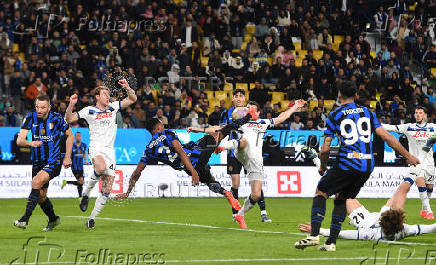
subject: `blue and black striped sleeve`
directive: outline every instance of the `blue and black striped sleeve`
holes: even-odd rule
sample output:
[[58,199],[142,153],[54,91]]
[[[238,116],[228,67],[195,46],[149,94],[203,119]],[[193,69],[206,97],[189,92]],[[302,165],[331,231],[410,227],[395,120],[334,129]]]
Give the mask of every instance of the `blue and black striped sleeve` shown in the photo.
[[32,125],[33,117],[33,113],[28,113],[24,120],[22,125],[21,128],[21,129],[30,130]]
[[334,137],[336,134],[336,125],[333,119],[332,115],[331,115],[327,118],[326,123],[326,130],[324,132],[324,136],[327,137]]
[[373,130],[376,130],[377,128],[381,126],[381,125],[377,117],[376,118],[376,114],[374,112],[370,112],[371,116],[371,121]]
[[59,129],[63,132],[65,133],[68,129],[69,128],[69,124],[66,121],[62,116],[59,116]]
[[175,133],[171,131],[167,131],[165,132],[166,138],[166,140],[169,146],[172,146],[172,142],[175,140],[178,140],[180,143],[180,141]]

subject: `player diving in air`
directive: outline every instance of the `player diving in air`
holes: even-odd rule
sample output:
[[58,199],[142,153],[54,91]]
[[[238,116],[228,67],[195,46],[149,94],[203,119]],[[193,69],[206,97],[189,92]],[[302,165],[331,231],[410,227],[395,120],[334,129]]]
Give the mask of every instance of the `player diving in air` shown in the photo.
[[[294,105],[283,112],[276,118],[268,119],[253,119],[239,128],[238,139],[224,139],[221,144],[217,149],[217,153],[226,149],[229,150],[235,150],[235,156],[243,165],[247,172],[247,176],[250,182],[251,188],[251,193],[247,199],[246,199],[242,208],[235,217],[236,221],[240,224],[240,228],[247,228],[244,218],[245,213],[249,211],[257,202],[261,197],[262,183],[264,179],[263,160],[262,151],[264,134],[268,128],[282,123],[287,120],[290,116],[305,104],[305,100],[297,100]],[[246,106],[250,108],[255,108],[257,117],[260,112],[259,104],[251,100]],[[196,128],[188,128],[192,131],[199,131],[202,129]],[[218,129],[220,129],[215,127],[207,128],[212,131]]]
[[[258,118],[253,108],[249,115],[226,126],[219,132],[213,132],[203,137],[196,142],[191,142],[182,145],[174,132],[164,129],[164,125],[158,118],[152,118],[147,124],[147,130],[152,134],[152,138],[150,142],[147,146],[143,156],[137,166],[130,179],[127,192],[117,196],[116,199],[122,199],[127,198],[135,185],[146,165],[153,161],[158,161],[166,164],[177,170],[183,170],[187,173],[192,176],[192,181],[194,186],[200,182],[206,184],[211,191],[225,196],[233,208],[237,210],[241,209],[239,202],[235,199],[230,191],[226,191],[214,178],[211,173],[208,163],[210,157],[213,153],[217,145],[223,137],[223,135],[229,135],[231,131],[235,130],[247,121],[252,117]],[[205,128],[201,130],[207,132]]]
[[[417,236],[421,234],[432,233],[436,233],[436,224],[426,225],[411,225],[405,224],[405,218],[404,205],[408,191],[410,187],[407,182],[403,182],[398,188],[393,197],[388,200],[386,204],[382,207],[380,212],[370,212],[355,199],[347,199],[346,204],[347,213],[350,219],[350,224],[354,226],[358,230],[344,230],[340,231],[338,238],[353,240],[400,240],[406,237]],[[309,223],[299,225],[300,232],[311,233],[311,227]],[[321,228],[320,234],[327,237],[330,235],[330,230]]]

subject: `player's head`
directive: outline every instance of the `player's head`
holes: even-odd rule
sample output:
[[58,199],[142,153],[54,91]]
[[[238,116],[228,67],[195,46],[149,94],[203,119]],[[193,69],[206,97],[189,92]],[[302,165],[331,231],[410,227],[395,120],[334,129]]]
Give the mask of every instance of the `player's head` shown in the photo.
[[158,133],[158,132],[162,132],[164,130],[164,126],[162,122],[157,118],[151,118],[147,123],[146,128],[151,134]]
[[355,96],[356,96],[357,90],[355,83],[351,81],[344,81],[340,86],[339,90],[338,97],[340,101],[353,100],[354,100]]
[[80,132],[77,132],[75,135],[75,139],[77,142],[81,142],[82,137]]
[[248,108],[253,107],[257,108],[256,109],[255,111],[257,115],[256,115],[257,117],[252,118],[251,120],[257,120],[258,117],[259,117],[260,113],[260,105],[255,101],[249,101],[247,105]]
[[232,100],[234,106],[237,107],[243,107],[245,104],[245,91],[242,89],[237,89],[233,91],[233,95]]
[[414,117],[417,123],[421,123],[426,121],[427,119],[427,109],[425,107],[421,106],[417,106],[415,109]]
[[36,98],[35,103],[35,108],[37,113],[37,117],[39,118],[43,118],[43,119],[47,118],[50,111],[51,110],[50,99],[48,95],[40,95]]
[[392,237],[399,232],[404,229],[405,216],[405,212],[401,209],[393,209],[386,211],[381,214],[379,223],[383,233],[389,238]]
[[108,88],[105,86],[99,86],[95,88],[95,97],[96,103],[102,105],[100,106],[106,107],[109,105],[110,97],[110,93],[109,88]]

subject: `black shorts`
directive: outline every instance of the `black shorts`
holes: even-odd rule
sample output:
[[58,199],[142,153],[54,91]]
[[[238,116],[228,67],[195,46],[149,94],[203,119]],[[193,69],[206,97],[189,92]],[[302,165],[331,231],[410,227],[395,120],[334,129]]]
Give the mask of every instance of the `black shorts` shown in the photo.
[[210,167],[208,164],[210,158],[214,151],[216,147],[216,141],[214,137],[210,135],[206,135],[199,140],[198,140],[197,144],[201,149],[201,151],[199,159],[195,167],[196,170],[199,175],[201,184],[202,183],[206,183],[207,184],[211,182],[213,178],[211,173],[210,171]]
[[78,179],[85,176],[82,174],[85,172],[82,170],[72,170],[72,172],[76,179]]
[[321,179],[317,186],[318,190],[322,191],[330,196],[335,194],[339,194],[341,198],[346,199],[350,198],[353,199],[357,196],[360,190],[368,179],[371,173],[372,172],[361,172],[353,170],[343,170],[336,168],[330,168],[327,172]]
[[[39,171],[43,170],[47,172],[49,174],[50,180],[58,176],[60,173],[62,166],[63,165],[59,162],[55,162],[57,163],[49,164],[45,164],[33,165],[32,168],[32,179],[37,175]],[[42,188],[48,188],[49,186],[49,180],[48,182],[44,184]]]
[[243,166],[241,162],[233,155],[231,155],[231,151],[229,149],[227,159],[227,174],[233,175],[234,174],[240,174],[241,170]]

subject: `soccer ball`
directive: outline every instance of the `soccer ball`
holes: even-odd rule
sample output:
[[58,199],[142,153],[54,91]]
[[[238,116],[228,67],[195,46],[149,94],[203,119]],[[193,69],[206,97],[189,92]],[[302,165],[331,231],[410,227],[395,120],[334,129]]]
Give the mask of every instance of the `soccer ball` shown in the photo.
[[238,107],[234,109],[232,113],[232,118],[235,120],[243,118],[247,115],[248,111],[248,108],[246,107]]

